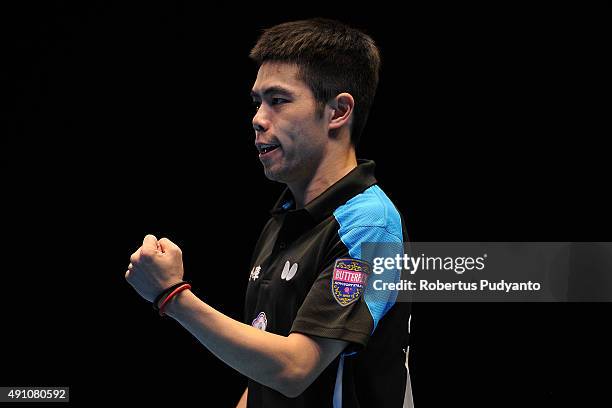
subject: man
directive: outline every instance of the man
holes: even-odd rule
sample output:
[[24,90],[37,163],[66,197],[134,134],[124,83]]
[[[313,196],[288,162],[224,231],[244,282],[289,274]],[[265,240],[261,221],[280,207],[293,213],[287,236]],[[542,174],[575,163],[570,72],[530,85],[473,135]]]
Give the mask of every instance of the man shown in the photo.
[[407,384],[406,357],[409,310],[390,293],[365,290],[370,265],[361,258],[362,242],[388,242],[401,245],[406,236],[400,214],[375,182],[373,161],[357,161],[355,148],[364,127],[377,86],[380,61],[378,50],[369,36],[335,21],[316,19],[281,24],[265,31],[251,52],[251,58],[259,64],[259,70],[251,93],[256,109],[253,121],[255,144],[266,175],[269,179],[287,184],[287,188],[276,204],[255,248],[246,299],[244,324],[229,318],[197,298],[182,281],[183,271],[180,248],[167,239],[147,235],[142,246],[132,256],[126,279],[139,293],[181,324],[219,358],[249,378],[248,387],[238,405],[252,407],[400,407],[412,400]]

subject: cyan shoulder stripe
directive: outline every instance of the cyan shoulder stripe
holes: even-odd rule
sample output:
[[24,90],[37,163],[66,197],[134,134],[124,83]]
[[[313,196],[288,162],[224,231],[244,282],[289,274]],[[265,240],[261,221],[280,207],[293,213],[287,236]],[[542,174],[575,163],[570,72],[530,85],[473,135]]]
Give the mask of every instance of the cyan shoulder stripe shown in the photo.
[[[403,242],[401,218],[399,213],[391,201],[378,185],[374,185],[354,197],[334,211],[334,215],[340,227],[338,232],[340,237],[349,250],[350,256],[357,258],[361,257],[360,243],[365,242]],[[360,234],[354,234],[356,229],[360,230]],[[368,227],[377,227],[367,231]]]
[[[377,253],[368,253],[366,258],[383,257],[393,257],[397,254],[403,255],[403,239],[401,219],[400,214],[387,196],[378,186],[374,185],[336,209],[334,215],[339,225],[338,235],[347,248],[351,257],[359,259],[365,259],[362,255],[362,243],[389,243],[389,245],[381,245]],[[382,318],[395,302],[398,293],[394,291],[376,291],[368,284],[364,297],[374,322],[374,329]],[[400,271],[391,270],[375,277],[385,282],[398,282],[400,278]],[[372,258],[364,260],[372,262]]]

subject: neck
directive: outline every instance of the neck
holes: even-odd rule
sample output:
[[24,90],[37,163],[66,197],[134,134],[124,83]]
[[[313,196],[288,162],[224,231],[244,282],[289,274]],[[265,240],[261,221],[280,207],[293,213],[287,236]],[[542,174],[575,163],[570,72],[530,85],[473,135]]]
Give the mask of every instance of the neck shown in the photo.
[[287,184],[292,193],[295,200],[296,209],[302,208],[321,194],[327,189],[346,175],[357,166],[357,162],[354,148],[353,147],[345,156],[340,158],[333,154],[327,154],[321,162],[308,180]]

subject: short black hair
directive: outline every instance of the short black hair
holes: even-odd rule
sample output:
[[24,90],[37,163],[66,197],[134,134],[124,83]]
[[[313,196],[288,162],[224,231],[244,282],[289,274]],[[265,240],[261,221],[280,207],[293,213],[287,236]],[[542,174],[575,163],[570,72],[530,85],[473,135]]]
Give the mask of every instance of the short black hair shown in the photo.
[[283,23],[264,30],[249,56],[260,66],[267,61],[274,61],[294,63],[298,66],[298,78],[310,87],[319,106],[319,112],[322,113],[326,103],[342,92],[350,93],[355,100],[351,133],[351,142],[357,146],[365,126],[378,84],[380,65],[380,54],[378,48],[372,38],[364,33],[335,20],[317,18]]

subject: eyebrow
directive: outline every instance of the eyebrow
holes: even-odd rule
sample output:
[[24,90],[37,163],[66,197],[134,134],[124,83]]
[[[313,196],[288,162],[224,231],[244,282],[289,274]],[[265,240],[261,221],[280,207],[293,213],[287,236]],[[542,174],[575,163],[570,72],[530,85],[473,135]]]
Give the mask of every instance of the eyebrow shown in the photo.
[[[293,97],[294,93],[287,89],[280,86],[273,86],[266,88],[263,92],[263,96],[265,97],[270,95],[271,94],[278,94],[286,96]],[[250,93],[250,94],[252,98],[259,98],[259,94],[253,90]]]

